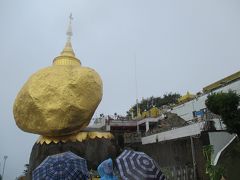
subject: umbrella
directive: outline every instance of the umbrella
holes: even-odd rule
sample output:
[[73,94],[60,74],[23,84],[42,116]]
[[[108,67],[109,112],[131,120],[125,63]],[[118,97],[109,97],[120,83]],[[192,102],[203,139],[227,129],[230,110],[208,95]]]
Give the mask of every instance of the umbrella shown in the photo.
[[119,155],[116,160],[119,171],[122,179],[125,180],[163,180],[166,178],[165,177],[158,166],[156,162],[150,157],[144,153],[130,150],[125,150],[121,153],[120,157]]
[[50,156],[49,156],[33,171],[32,178],[34,180],[63,180],[74,180],[79,179],[84,180],[88,179],[88,173],[86,160],[80,157],[69,151],[67,152],[58,154]]

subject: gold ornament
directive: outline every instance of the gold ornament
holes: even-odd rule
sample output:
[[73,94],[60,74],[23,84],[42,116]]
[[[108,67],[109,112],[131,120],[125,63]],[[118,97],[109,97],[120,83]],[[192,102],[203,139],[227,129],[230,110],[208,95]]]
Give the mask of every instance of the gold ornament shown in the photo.
[[115,137],[109,132],[98,132],[94,131],[96,132],[81,132],[74,134],[65,136],[51,137],[44,136],[40,136],[38,140],[37,139],[37,144],[42,144],[46,143],[47,144],[54,143],[56,144],[60,142],[64,143],[69,142],[81,142],[90,139],[97,139],[95,138],[103,139],[101,138],[108,139],[112,139]]

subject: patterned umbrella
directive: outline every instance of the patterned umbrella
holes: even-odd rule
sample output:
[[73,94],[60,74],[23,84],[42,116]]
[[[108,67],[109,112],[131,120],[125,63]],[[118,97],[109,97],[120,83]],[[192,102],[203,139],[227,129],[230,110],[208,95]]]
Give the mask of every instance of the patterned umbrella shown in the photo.
[[89,176],[88,173],[86,160],[80,157],[69,151],[64,153],[49,156],[33,171],[32,178],[34,180],[75,180],[79,179],[83,180],[87,180]]
[[130,150],[124,150],[122,154],[116,159],[117,165],[122,179],[125,180],[164,180],[165,178],[160,169],[154,160],[144,153],[142,152],[138,152]]

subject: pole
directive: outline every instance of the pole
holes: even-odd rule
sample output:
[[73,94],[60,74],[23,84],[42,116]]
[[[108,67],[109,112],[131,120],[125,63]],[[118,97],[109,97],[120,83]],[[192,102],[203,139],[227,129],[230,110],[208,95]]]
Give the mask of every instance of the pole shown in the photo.
[[193,179],[196,180],[196,165],[195,154],[195,150],[193,141],[193,137],[191,136],[190,135],[191,145],[192,156],[193,166]]
[[5,155],[4,157],[4,161],[2,173],[2,180],[3,180],[4,173],[6,161],[8,157],[8,156]]
[[138,98],[138,87],[137,76],[137,72],[136,57],[136,52],[134,55],[134,65],[135,79],[135,83],[136,97],[136,103],[137,113],[136,117],[138,117],[139,113],[139,109]]

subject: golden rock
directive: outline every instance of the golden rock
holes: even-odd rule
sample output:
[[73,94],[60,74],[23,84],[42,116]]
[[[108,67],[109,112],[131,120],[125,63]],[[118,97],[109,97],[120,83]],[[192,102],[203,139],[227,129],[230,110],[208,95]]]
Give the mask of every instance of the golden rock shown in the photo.
[[102,82],[100,77],[93,69],[81,66],[81,62],[76,58],[71,45],[70,39],[69,37],[66,45],[60,56],[56,57],[53,62],[53,66],[45,68],[33,74],[25,84],[18,94],[15,101],[13,109],[14,116],[17,126],[24,131],[38,134],[46,136],[62,136],[76,133],[85,128],[89,123],[102,97]]

